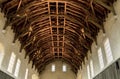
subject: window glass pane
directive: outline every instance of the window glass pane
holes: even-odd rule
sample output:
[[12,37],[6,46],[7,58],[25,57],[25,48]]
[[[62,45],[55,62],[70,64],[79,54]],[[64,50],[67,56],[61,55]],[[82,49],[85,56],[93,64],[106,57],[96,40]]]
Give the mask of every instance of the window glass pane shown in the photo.
[[101,70],[104,66],[103,56],[101,48],[99,48],[98,51],[98,57]]
[[19,58],[17,61],[17,62],[14,75],[17,77],[18,77],[20,66],[21,62]]
[[94,77],[94,70],[93,65],[93,61],[91,59],[90,63],[91,75],[91,77]]
[[87,65],[87,69],[88,79],[90,79],[90,70],[89,65]]
[[55,65],[53,63],[51,70],[53,72],[55,72]]
[[14,53],[15,52],[12,52],[9,62],[8,68],[7,71],[11,73],[12,73],[15,62],[16,56]]
[[104,44],[105,51],[108,64],[109,63],[113,60],[113,58],[112,53],[110,45],[109,39],[107,38]]
[[28,69],[27,67],[25,74],[25,79],[29,78],[28,77]]
[[63,65],[62,70],[64,72],[68,71],[67,70],[67,66],[65,65]]

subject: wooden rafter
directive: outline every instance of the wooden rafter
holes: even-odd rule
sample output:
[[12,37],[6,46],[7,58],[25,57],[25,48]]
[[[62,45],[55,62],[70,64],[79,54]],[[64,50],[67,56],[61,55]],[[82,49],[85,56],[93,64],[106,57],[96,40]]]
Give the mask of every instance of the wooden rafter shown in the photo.
[[84,57],[88,56],[87,55],[88,50],[91,50],[91,45],[94,40],[96,43],[96,36],[101,28],[105,33],[103,22],[105,18],[110,11],[115,13],[113,5],[114,0],[85,0],[46,0],[42,1],[36,0],[7,0],[3,2],[1,4],[2,13],[3,11],[8,20],[7,20],[6,24],[3,29],[5,29],[9,26],[12,26],[13,31],[15,34],[13,42],[14,42],[18,39],[20,41],[21,45],[20,51],[22,51],[22,49],[25,49],[26,53],[25,54],[25,59],[28,55],[29,56],[29,60],[28,62],[32,61],[32,67],[35,66],[39,73],[41,73],[43,69],[44,71],[45,66],[44,66],[57,59],[64,61],[67,63],[71,65],[72,69],[76,74],[78,72],[77,71],[84,61]]

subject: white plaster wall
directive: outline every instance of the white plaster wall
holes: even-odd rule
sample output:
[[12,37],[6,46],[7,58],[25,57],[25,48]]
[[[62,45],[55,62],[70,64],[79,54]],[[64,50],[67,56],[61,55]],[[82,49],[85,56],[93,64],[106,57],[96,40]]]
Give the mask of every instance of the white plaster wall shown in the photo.
[[[67,64],[61,61],[56,61],[52,63],[50,63],[50,64],[46,66],[45,70],[41,73],[40,78],[41,79],[76,79],[76,75],[71,71],[71,67]],[[51,68],[52,64],[55,64],[56,69],[55,72],[51,72]],[[65,72],[62,71],[62,66],[64,63],[67,67],[67,71]]]
[[[0,70],[1,70],[12,76],[16,78],[16,79],[24,79],[25,75],[25,71],[27,67],[29,69],[28,74],[28,79],[32,79],[32,74],[36,74],[38,76],[37,72],[33,69],[30,68],[32,67],[30,62],[30,64],[28,64],[28,56],[27,59],[24,59],[25,53],[24,49],[21,53],[19,52],[20,48],[20,44],[18,40],[17,40],[15,44],[12,43],[14,36],[14,35],[13,31],[12,31],[10,26],[7,27],[9,28],[7,28],[5,33],[3,33],[3,28],[5,24],[6,19],[4,18],[4,14],[2,13],[0,13],[0,43],[4,46],[4,50],[5,54]],[[17,78],[13,75],[15,74],[13,73],[12,74],[7,71],[8,66],[10,57],[11,56],[11,52],[14,52],[16,55],[16,59],[13,72],[16,70],[15,69],[16,64],[18,57],[21,61],[21,64],[18,78]],[[33,78],[36,79],[38,78]]]
[[[104,35],[102,31],[99,32],[97,38],[97,43],[98,43],[97,47],[95,43],[92,44],[92,54],[89,53],[88,59],[85,64],[86,65],[82,65],[85,66],[81,69],[81,73],[76,74],[78,75],[77,79],[88,79],[87,75],[87,71],[86,67],[87,69],[87,64],[89,64],[89,61],[92,60],[93,60],[94,67],[94,71],[95,75],[93,76],[95,76],[101,72],[116,60],[119,58],[120,58],[120,51],[119,53],[120,49],[120,0],[116,0],[118,1],[114,3],[115,10],[117,14],[116,16],[114,15],[112,14],[114,13],[110,13],[106,19],[106,22],[104,22],[104,25],[106,33]],[[107,37],[108,38],[109,38],[111,48],[113,55],[114,61],[113,61],[109,64],[107,64],[106,55],[105,57],[104,43]],[[103,55],[104,62],[105,66],[103,69],[100,69],[100,67],[98,57],[97,52],[99,48],[100,47],[101,47]],[[82,78],[79,77],[79,75],[82,75]]]

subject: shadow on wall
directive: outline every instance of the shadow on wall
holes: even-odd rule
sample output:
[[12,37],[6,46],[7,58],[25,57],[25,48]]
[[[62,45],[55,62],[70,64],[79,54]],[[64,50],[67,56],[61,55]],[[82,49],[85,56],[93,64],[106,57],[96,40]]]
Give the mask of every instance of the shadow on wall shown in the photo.
[[1,69],[1,65],[4,57],[4,47],[0,42],[0,67]]

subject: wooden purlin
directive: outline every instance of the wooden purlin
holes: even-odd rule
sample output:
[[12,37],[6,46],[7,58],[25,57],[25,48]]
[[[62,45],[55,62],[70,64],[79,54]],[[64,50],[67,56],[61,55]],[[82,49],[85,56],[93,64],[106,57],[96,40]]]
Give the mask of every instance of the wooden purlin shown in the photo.
[[[96,37],[100,29],[104,30],[103,22],[105,18],[110,11],[114,13],[115,13],[112,3],[116,0],[112,0],[104,2],[101,0],[47,0],[43,1],[31,0],[13,0],[9,1],[9,0],[2,3],[2,10],[5,14],[5,15],[8,19],[4,29],[4,31],[7,27],[12,25],[13,33],[14,31],[15,35],[13,42],[14,42],[18,39],[20,41],[21,45],[20,51],[22,51],[22,49],[25,49],[26,53],[24,57],[29,56],[29,61],[27,62],[33,61],[33,63],[32,68],[35,64],[36,70],[37,68],[39,73],[40,72],[44,69],[46,65],[56,59],[63,60],[71,65],[72,69],[76,74],[82,62],[84,62],[84,57],[87,57],[87,51],[91,49],[91,45],[93,41],[96,41]],[[71,62],[72,59],[72,64]]]

